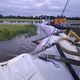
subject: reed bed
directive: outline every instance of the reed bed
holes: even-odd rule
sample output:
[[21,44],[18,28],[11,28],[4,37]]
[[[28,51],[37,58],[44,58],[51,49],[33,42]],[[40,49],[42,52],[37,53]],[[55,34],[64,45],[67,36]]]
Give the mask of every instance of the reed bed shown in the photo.
[[34,25],[30,24],[0,24],[0,41],[5,40],[11,39],[15,37],[16,36],[23,34],[28,34],[28,36],[31,36],[36,34],[36,31],[37,29]]

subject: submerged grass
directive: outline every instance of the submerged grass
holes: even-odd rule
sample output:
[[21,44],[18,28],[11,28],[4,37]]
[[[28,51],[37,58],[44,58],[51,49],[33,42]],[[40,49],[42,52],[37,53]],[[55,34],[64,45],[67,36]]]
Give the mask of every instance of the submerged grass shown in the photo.
[[33,25],[31,24],[0,24],[0,41],[5,40],[11,39],[16,36],[23,34],[28,34],[30,36],[37,34],[36,33],[37,28]]

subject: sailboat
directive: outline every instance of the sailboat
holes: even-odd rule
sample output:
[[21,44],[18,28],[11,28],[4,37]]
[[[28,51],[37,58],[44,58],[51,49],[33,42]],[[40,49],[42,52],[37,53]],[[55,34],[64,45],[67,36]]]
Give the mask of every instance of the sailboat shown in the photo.
[[[47,23],[45,22],[41,23],[37,23],[33,24],[35,25],[40,28],[39,29],[43,30],[44,33],[43,34],[41,33],[42,36],[45,32],[47,34],[46,36],[39,38],[36,39],[31,42],[37,42],[38,40],[38,45],[32,52],[28,53],[24,53],[20,55],[14,55],[12,59],[10,59],[10,58],[6,60],[6,58],[2,59],[5,61],[0,62],[0,80],[80,80],[80,37],[75,33],[71,31],[69,34],[70,35],[66,35],[64,31],[58,29],[53,26],[45,24]],[[78,40],[76,43],[75,40]],[[62,15],[64,11],[65,10],[63,10]],[[66,7],[67,3],[65,6]],[[74,36],[69,36],[72,35]],[[40,34],[40,31],[39,32]]]
[[36,25],[39,27],[43,28],[47,33],[49,33],[49,36],[45,37],[45,38],[40,40],[40,42],[36,48],[32,52],[28,53],[24,53],[15,57],[15,58],[7,60],[8,61],[0,62],[0,80],[80,80],[80,54],[79,49],[78,49],[80,45],[78,41],[77,45],[71,42],[70,37],[66,37],[68,36],[64,33],[63,32],[58,34],[59,35],[50,34],[51,33],[53,32],[54,33],[61,31],[57,29],[52,26],[47,25],[44,23],[37,23]]

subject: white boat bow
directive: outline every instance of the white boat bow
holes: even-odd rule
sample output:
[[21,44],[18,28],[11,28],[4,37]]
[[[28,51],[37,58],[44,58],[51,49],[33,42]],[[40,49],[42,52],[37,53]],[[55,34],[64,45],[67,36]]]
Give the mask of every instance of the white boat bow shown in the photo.
[[[53,60],[54,64],[52,62],[48,62],[40,59],[37,57],[36,56],[25,53],[25,54],[20,55],[8,61],[0,63],[0,80],[74,80],[74,79],[69,70],[65,64],[64,62],[61,62]],[[42,40],[35,50],[36,51],[37,51],[41,48],[47,44],[58,42],[59,39],[67,36],[63,33],[61,33],[60,36],[52,35],[50,38],[50,36]],[[50,48],[49,48],[44,51],[39,53],[40,54],[51,54],[60,56],[60,55],[56,47],[55,46]],[[54,28],[55,27],[44,25],[46,24],[42,24],[40,25],[39,23],[39,26],[42,26],[45,30],[45,31],[49,33],[49,32],[52,33]],[[60,44],[65,45],[65,47],[69,49],[69,46],[71,50],[77,51],[77,49],[75,48],[76,47],[69,44],[67,43],[69,42],[64,41]],[[75,65],[72,65],[72,66],[74,69],[76,73],[79,77],[80,79],[80,67]],[[77,60],[79,60],[80,62],[80,57],[64,53],[67,56],[65,57],[71,58]],[[46,30],[45,28],[46,26]],[[48,43],[47,42],[48,40]]]

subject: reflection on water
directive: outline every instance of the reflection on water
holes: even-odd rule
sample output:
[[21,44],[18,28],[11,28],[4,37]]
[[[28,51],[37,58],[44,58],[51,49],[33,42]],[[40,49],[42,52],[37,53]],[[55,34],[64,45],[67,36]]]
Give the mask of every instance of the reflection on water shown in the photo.
[[0,24],[27,24],[36,23],[40,23],[40,21],[28,21],[30,22],[26,21],[0,21]]
[[11,40],[5,41],[0,41],[0,60],[3,56],[4,59],[4,56],[8,56],[11,55],[9,56],[19,55],[19,54],[31,52],[36,46],[36,45],[31,42],[30,41],[26,39],[24,35],[17,37]]
[[19,22],[14,21],[16,22],[13,22],[9,21],[11,22],[3,21],[5,22],[0,22],[0,24],[30,24],[34,22],[20,22],[18,21]]

